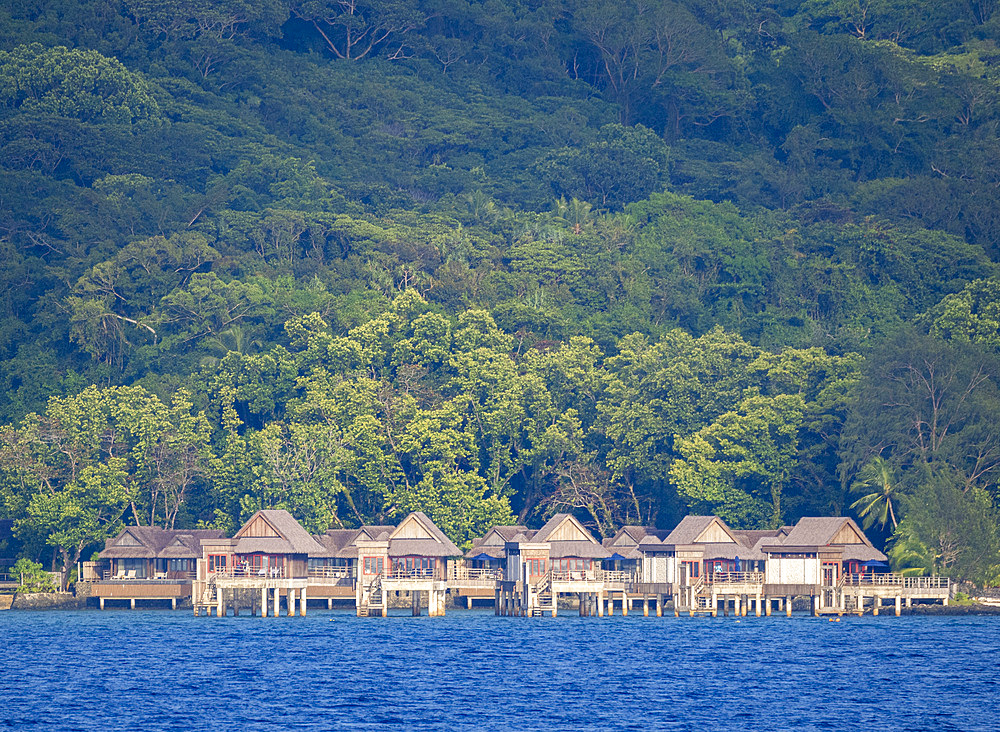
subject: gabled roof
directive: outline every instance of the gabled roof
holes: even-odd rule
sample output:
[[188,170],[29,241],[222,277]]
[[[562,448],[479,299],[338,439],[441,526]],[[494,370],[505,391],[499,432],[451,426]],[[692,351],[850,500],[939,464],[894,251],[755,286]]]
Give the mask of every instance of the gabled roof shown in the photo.
[[527,527],[522,525],[501,525],[492,527],[483,537],[477,537],[472,540],[472,547],[464,554],[465,558],[473,558],[485,556],[500,560],[506,556],[505,543],[528,531]]
[[684,517],[681,521],[661,543],[674,546],[701,543],[721,543],[713,540],[721,536],[736,544],[740,543],[730,528],[718,516],[694,516],[690,515]]
[[357,556],[357,552],[352,545],[355,538],[359,533],[359,529],[330,529],[325,533],[315,537],[317,543],[321,545],[325,551],[321,553],[309,555],[317,557],[340,557],[349,558]]
[[[158,553],[158,557],[167,558],[181,558],[196,559],[201,557],[201,543],[200,538],[191,533],[179,534],[169,539],[164,547]],[[212,535],[203,538],[221,538],[218,536]],[[211,533],[221,535],[222,531],[216,532]]]
[[823,546],[847,544],[863,544],[871,547],[871,543],[850,517],[802,517],[781,543],[790,546]]
[[783,547],[787,547],[786,551],[806,548],[839,547],[843,548],[842,559],[862,561],[884,561],[887,557],[874,547],[862,531],[853,520],[847,517],[803,517],[785,533],[789,527],[784,527],[774,539],[762,539],[759,546],[764,552],[780,553]]
[[585,541],[600,546],[599,542],[594,537],[575,517],[567,513],[556,513],[535,534],[530,540],[534,543],[539,543],[557,541],[563,542],[572,541]]
[[[611,554],[573,515],[566,513],[559,513],[552,516],[533,536],[520,539],[525,542],[549,544],[549,558],[575,557],[605,559]],[[520,540],[515,536],[514,541]]]
[[645,526],[623,526],[613,537],[603,540],[603,545],[610,549],[622,547],[633,547],[643,543],[647,536],[651,536],[655,538],[657,543],[668,534],[668,532]]
[[[268,509],[256,512],[235,535],[236,543],[235,552],[239,554],[261,552],[284,554],[300,554],[322,556],[326,549],[304,529],[287,510]],[[268,535],[249,535],[249,530],[260,519],[272,530]]]
[[505,542],[510,540],[522,533],[528,532],[528,527],[521,525],[501,525],[492,527],[479,541],[483,544],[497,544],[502,546]]
[[353,541],[355,542],[363,540],[380,541],[388,540],[389,535],[397,528],[391,525],[364,525],[358,530],[358,534]]
[[102,559],[143,558],[198,558],[201,554],[201,541],[205,539],[217,539],[225,536],[221,530],[211,529],[171,530],[146,526],[131,526],[125,528],[117,537],[107,540],[105,549],[99,554]]
[[406,517],[400,523],[388,536],[390,556],[420,556],[433,557],[462,556],[462,552],[433,522],[424,512],[412,512]]

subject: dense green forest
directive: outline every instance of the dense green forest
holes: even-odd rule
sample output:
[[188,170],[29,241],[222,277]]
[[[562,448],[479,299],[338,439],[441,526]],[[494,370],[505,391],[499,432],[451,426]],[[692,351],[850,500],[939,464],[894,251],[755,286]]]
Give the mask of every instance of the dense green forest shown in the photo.
[[419,507],[461,544],[496,523],[539,522],[555,511],[571,511],[604,536],[626,522],[671,527],[688,512],[715,512],[737,528],[780,526],[805,515],[854,514],[899,569],[1000,583],[1000,2],[987,0],[24,0],[0,8],[0,439],[0,515],[16,522],[6,551],[69,566],[127,523],[232,529],[259,507],[286,507],[312,531],[391,520]]

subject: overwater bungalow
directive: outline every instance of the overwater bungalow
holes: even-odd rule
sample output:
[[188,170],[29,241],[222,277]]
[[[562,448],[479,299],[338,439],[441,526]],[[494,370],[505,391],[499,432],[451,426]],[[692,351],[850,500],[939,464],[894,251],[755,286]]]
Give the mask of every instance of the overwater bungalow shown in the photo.
[[[216,608],[217,614],[225,614],[227,602],[233,602],[248,591],[260,591],[260,610],[264,615],[272,601],[275,615],[278,611],[280,595],[285,595],[289,614],[294,614],[297,597],[302,615],[306,611],[309,571],[309,556],[325,554],[325,548],[301,526],[287,510],[270,509],[257,511],[230,539],[223,538],[202,542],[203,556],[199,564],[194,598],[195,610]],[[257,607],[254,597],[250,607]]]
[[412,512],[396,527],[384,537],[357,540],[360,573],[356,585],[356,611],[359,616],[386,615],[388,608],[388,592],[410,593],[413,613],[419,615],[423,593],[427,592],[429,616],[445,615],[445,598],[448,588],[447,571],[449,558],[456,559],[462,556],[461,550],[422,512]]
[[192,597],[198,559],[202,556],[204,542],[218,540],[224,536],[222,530],[169,530],[156,527],[133,526],[124,528],[115,538],[107,540],[105,548],[99,555],[100,559],[90,591],[92,597],[97,597],[102,610],[108,600],[126,601],[135,609],[137,601],[169,601],[174,608],[178,602]]
[[493,527],[482,536],[472,539],[472,546],[464,555],[462,560],[449,563],[448,577],[449,587],[457,603],[458,598],[464,598],[468,609],[472,608],[476,600],[495,602],[496,583],[502,579],[506,562],[506,543],[521,535],[534,534],[524,525],[501,525]]
[[565,593],[579,594],[581,608],[589,607],[610,588],[606,586],[607,573],[601,570],[600,563],[612,555],[572,514],[555,514],[539,531],[520,534],[504,544],[507,561],[503,580],[497,590],[497,612],[532,615],[546,613],[557,614],[559,595]]
[[389,525],[368,525],[355,529],[332,529],[321,535],[314,537],[323,548],[323,552],[309,555],[309,598],[326,600],[328,609],[332,608],[335,600],[354,600],[357,580],[360,574],[359,563],[359,542],[377,541],[386,538],[396,527]]
[[423,512],[412,512],[396,526],[366,526],[356,529],[334,529],[314,538],[285,510],[262,510],[254,514],[231,539],[216,530],[169,530],[130,526],[106,545],[91,591],[103,608],[106,600],[169,600],[173,606],[190,596],[197,615],[203,610],[221,615],[244,608],[277,615],[281,597],[289,614],[305,614],[308,601],[354,601],[358,616],[387,615],[390,596],[408,601],[419,615],[425,592],[430,615],[443,615],[447,593],[471,607],[473,598],[493,599],[497,613],[523,615],[557,614],[561,596],[576,595],[581,615],[614,613],[616,605],[626,614],[639,599],[647,616],[652,604],[660,616],[667,598],[673,600],[674,613],[711,613],[724,612],[770,614],[775,605],[790,614],[794,597],[811,599],[813,613],[878,612],[886,600],[894,601],[897,614],[903,602],[949,601],[950,583],[941,577],[906,577],[886,571],[886,560],[851,519],[840,517],[805,517],[794,525],[772,530],[734,530],[717,516],[687,516],[670,532],[629,525],[601,543],[571,514],[557,514],[536,531],[523,526],[494,526],[464,554]]
[[602,545],[610,552],[610,556],[602,561],[603,568],[614,571],[624,572],[634,575],[637,579],[641,578],[643,554],[639,549],[639,545],[649,537],[659,542],[666,537],[669,532],[650,527],[638,526],[624,526],[613,536],[602,541]]
[[763,589],[763,564],[765,557],[755,543],[760,539],[754,532],[735,532],[718,516],[687,516],[661,541],[649,536],[643,538],[638,548],[643,556],[642,578],[644,582],[664,584],[673,596],[675,614],[681,610],[717,613],[718,599],[722,598],[724,603],[733,602],[736,610],[743,595],[759,597]]
[[893,601],[897,615],[903,602],[909,607],[914,600],[938,600],[947,606],[950,586],[947,579],[939,577],[908,577],[883,571],[887,568],[887,557],[875,548],[853,520],[845,517],[804,517],[788,530],[783,530],[775,539],[762,541],[760,548],[766,556],[766,579],[768,595],[776,596],[810,595],[815,613],[863,612],[869,600],[876,615],[886,599]]

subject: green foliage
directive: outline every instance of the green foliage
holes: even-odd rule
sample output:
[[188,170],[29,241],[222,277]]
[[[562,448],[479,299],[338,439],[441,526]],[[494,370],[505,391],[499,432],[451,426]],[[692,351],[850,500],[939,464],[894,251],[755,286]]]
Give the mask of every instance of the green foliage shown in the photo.
[[896,532],[896,538],[889,555],[898,568],[919,568],[921,573],[932,572],[970,580],[981,585],[994,582],[1000,570],[1000,533],[995,503],[987,492],[979,488],[963,488],[962,478],[951,469],[934,467],[926,471],[912,497],[907,500],[907,513]]
[[105,57],[95,51],[71,50],[61,46],[48,49],[35,43],[27,46],[20,46],[9,52],[0,53],[0,109],[27,115],[67,117],[83,121],[128,124],[158,120],[159,108],[146,81],[140,76],[130,72],[116,59]]
[[34,562],[27,558],[22,558],[17,560],[11,569],[11,575],[18,579],[17,592],[23,593],[42,592],[52,592],[56,590],[52,580],[52,576],[44,570],[42,564]]
[[[56,3],[25,0],[6,11],[0,63],[0,352],[1,498],[29,554],[56,545],[64,560],[95,545],[124,518],[159,525],[236,527],[255,507],[286,506],[312,530],[390,519],[422,507],[462,544],[493,521],[536,521],[567,509],[601,532],[627,522],[669,526],[687,510],[720,511],[737,526],[767,526],[803,515],[854,511],[884,538],[898,521],[893,549],[913,557],[911,569],[940,566],[940,537],[925,528],[901,535],[927,468],[948,469],[965,497],[997,493],[996,259],[1000,252],[997,27],[993,3],[812,0],[800,4],[582,0],[220,2],[193,0]],[[955,572],[987,572],[955,560]]]

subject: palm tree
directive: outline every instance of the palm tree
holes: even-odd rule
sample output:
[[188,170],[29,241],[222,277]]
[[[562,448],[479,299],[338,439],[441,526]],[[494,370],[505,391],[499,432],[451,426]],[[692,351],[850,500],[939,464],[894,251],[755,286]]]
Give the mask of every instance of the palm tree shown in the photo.
[[216,367],[223,357],[229,353],[234,352],[246,355],[256,347],[261,347],[261,342],[256,339],[251,339],[247,332],[242,325],[233,325],[217,334],[205,339],[202,346],[215,354],[203,357],[200,362],[202,366],[212,368]]
[[858,472],[857,480],[851,486],[851,492],[861,496],[849,507],[854,510],[863,521],[864,528],[869,528],[875,523],[879,523],[884,531],[889,524],[894,532],[898,524],[894,504],[898,505],[902,495],[902,487],[896,479],[895,470],[891,463],[880,456],[876,456]]

